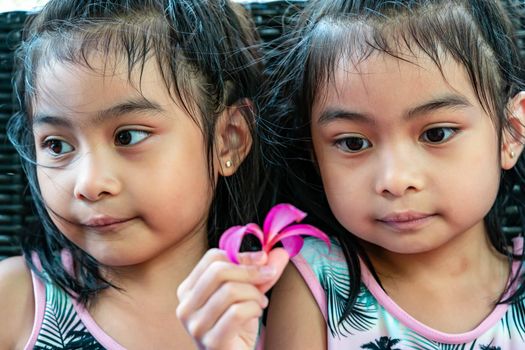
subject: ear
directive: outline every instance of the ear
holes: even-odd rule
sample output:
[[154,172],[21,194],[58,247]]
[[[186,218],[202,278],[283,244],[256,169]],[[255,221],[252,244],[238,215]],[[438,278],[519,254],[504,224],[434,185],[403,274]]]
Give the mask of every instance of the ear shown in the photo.
[[233,175],[251,150],[252,142],[252,136],[249,122],[245,116],[253,116],[253,103],[247,99],[243,99],[228,107],[222,112],[218,119],[215,130],[215,167],[221,176],[229,176]]
[[502,169],[507,170],[511,169],[517,162],[524,148],[525,132],[525,91],[521,91],[510,100],[508,106],[507,117],[508,127],[504,127],[501,149],[501,165]]

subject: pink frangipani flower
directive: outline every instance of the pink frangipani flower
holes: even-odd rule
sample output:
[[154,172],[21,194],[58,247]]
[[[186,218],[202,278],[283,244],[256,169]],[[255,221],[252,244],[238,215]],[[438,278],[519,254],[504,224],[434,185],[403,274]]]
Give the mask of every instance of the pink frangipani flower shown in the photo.
[[330,240],[326,234],[312,225],[302,224],[289,225],[295,222],[300,222],[307,214],[289,204],[278,204],[271,209],[265,219],[262,231],[258,224],[250,223],[244,226],[234,226],[225,231],[221,237],[219,244],[219,248],[225,250],[230,260],[235,263],[239,264],[238,255],[243,238],[247,235],[251,234],[258,238],[261,243],[263,251],[267,253],[272,249],[275,244],[281,241],[284,249],[288,252],[289,256],[292,257],[299,253],[303,245],[303,239],[301,235],[313,236],[322,240],[330,247]]

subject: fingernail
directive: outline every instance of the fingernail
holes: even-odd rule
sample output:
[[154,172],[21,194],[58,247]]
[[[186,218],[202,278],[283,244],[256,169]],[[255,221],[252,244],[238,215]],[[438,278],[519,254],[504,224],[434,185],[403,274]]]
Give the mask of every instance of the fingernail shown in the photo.
[[268,298],[265,296],[264,295],[262,302],[262,307],[265,308],[268,306],[269,302]]
[[251,261],[256,262],[260,261],[264,257],[265,253],[264,251],[255,251],[257,252],[253,252],[247,253],[247,256]]
[[274,267],[270,266],[263,266],[259,268],[259,271],[262,277],[272,277],[276,274],[276,270]]

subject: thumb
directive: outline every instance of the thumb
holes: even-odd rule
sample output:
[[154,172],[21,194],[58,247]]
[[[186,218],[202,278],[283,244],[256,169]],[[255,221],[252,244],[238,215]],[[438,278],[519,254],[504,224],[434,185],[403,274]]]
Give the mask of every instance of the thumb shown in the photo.
[[276,272],[274,277],[270,280],[263,284],[256,286],[262,293],[266,293],[268,290],[274,286],[282,274],[290,259],[289,254],[282,248],[275,248],[268,253],[268,260],[266,265],[274,268]]

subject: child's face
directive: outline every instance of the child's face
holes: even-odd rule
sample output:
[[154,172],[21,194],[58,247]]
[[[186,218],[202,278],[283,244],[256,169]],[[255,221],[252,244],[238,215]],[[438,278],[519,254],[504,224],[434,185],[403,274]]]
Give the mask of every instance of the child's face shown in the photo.
[[325,90],[327,96],[312,107],[312,135],[314,148],[328,200],[335,216],[347,229],[362,239],[392,252],[405,254],[427,252],[438,248],[466,231],[474,235],[485,233],[483,219],[493,204],[498,190],[500,169],[500,150],[497,132],[490,118],[479,103],[466,73],[460,65],[449,59],[443,62],[443,69],[446,80],[432,61],[424,55],[417,57],[409,56],[410,63],[382,54],[374,54],[355,67],[346,59],[341,60],[337,69],[334,83]]
[[108,66],[104,72],[105,60],[94,57],[91,61],[92,69],[73,64],[53,64],[40,69],[37,84],[38,98],[35,102],[34,133],[38,166],[37,170],[39,185],[50,215],[57,226],[69,239],[101,262],[113,266],[120,266],[140,263],[177,244],[189,240],[206,242],[205,225],[212,194],[204,138],[198,125],[171,99],[155,64],[151,61],[146,63],[140,82],[139,72],[134,70],[130,84],[126,65]]

